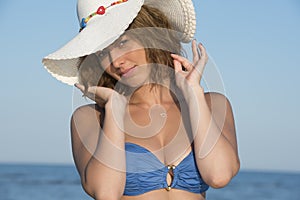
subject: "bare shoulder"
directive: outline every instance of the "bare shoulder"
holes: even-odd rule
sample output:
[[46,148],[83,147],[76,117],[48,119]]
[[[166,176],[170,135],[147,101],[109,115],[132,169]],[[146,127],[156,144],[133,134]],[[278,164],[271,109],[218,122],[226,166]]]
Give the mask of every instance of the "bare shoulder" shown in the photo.
[[229,100],[226,96],[220,93],[214,92],[207,92],[206,94],[205,92],[205,97],[207,104],[212,112],[213,115],[217,114],[218,115],[224,116],[224,113],[226,118],[233,118],[233,113],[230,101]]
[[222,94],[215,92],[207,92],[209,93],[205,93],[206,102],[209,107],[214,118],[220,127],[223,127],[223,129],[227,129],[231,132],[235,132],[235,126],[233,113],[232,108],[230,102],[226,96]]
[[228,109],[231,109],[231,105],[229,99],[224,95],[220,93],[216,92],[206,92],[205,94],[205,98],[207,102],[207,103],[209,106],[210,107],[214,106],[214,102],[215,103],[222,105],[229,106],[230,108]]
[[85,127],[87,127],[90,125],[95,125],[95,124],[99,125],[100,122],[101,126],[104,118],[104,108],[99,107],[97,104],[89,104],[87,105],[81,106],[76,109],[73,113],[71,118],[71,122],[76,124],[79,125],[83,123],[85,124]]
[[87,104],[89,105],[84,105],[77,108],[75,110],[72,115],[73,116],[80,117],[82,115],[99,114],[101,114],[103,111],[104,113],[103,108],[100,107],[95,104]]
[[208,92],[210,93],[205,93],[205,97],[208,105],[211,111],[212,115],[216,122],[218,126],[222,131],[224,135],[230,142],[236,150],[237,152],[237,145],[236,136],[235,123],[232,108],[230,102],[226,96],[222,94],[215,92]]

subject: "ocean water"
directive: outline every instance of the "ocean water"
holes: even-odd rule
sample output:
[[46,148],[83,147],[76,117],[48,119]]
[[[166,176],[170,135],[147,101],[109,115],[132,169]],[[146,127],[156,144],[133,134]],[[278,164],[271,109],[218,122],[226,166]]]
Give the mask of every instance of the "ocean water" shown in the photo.
[[[92,199],[88,196],[87,196],[81,187],[79,177],[74,166],[70,165],[66,166],[40,165],[24,165],[0,164],[0,200],[87,200]],[[300,200],[300,173],[295,173],[253,172],[241,171],[232,181],[227,187],[220,189],[213,189],[211,187],[207,193],[207,199],[210,200]]]

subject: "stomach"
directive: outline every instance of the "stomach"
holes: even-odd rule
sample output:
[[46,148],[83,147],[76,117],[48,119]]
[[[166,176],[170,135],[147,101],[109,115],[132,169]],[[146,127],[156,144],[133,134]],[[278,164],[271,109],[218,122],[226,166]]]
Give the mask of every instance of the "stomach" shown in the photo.
[[124,196],[120,199],[123,200],[157,200],[155,199],[164,200],[205,200],[205,192],[200,194],[198,194],[182,190],[176,189],[172,189],[169,191],[164,190],[166,189],[158,189],[160,190],[156,190],[145,193],[140,195],[134,196]]

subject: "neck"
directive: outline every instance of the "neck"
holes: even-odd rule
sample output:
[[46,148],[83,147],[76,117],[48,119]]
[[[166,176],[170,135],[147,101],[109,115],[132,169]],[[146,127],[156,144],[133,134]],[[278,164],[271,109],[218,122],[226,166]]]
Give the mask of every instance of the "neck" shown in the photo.
[[146,84],[139,88],[134,91],[130,98],[130,104],[134,105],[138,105],[150,107],[156,104],[164,105],[176,102],[177,101],[173,98],[173,94],[167,86],[155,84]]

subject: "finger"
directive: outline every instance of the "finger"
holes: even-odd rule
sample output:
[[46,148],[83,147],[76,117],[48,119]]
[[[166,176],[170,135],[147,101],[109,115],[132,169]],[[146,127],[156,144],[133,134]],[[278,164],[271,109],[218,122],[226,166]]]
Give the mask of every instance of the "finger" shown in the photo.
[[90,88],[89,86],[88,91],[85,90],[85,86],[81,84],[77,83],[75,83],[74,86],[80,90],[83,94],[82,96],[85,97],[87,97],[92,100],[95,101],[95,95],[89,92],[89,88]]
[[199,52],[198,49],[196,40],[193,40],[192,45],[193,59],[194,66],[196,64],[200,58]]
[[181,63],[181,64],[186,70],[191,71],[193,68],[194,67],[192,63],[189,63],[191,62],[187,59],[183,57],[176,54],[171,54],[171,55],[173,58],[174,59]]
[[94,86],[92,86],[88,88],[88,93],[92,95],[90,96],[93,96],[93,98],[100,98],[104,100],[105,101],[107,101],[110,97],[112,94],[112,89],[104,87]]
[[177,85],[179,82],[179,84],[183,82],[184,82],[185,76],[183,71],[182,70],[182,66],[180,62],[176,60],[174,60],[174,65],[175,73],[176,81]]
[[98,87],[96,86],[92,86],[88,87],[88,88],[86,96],[90,98],[92,100],[96,101],[99,97],[101,93],[100,92],[99,90],[98,92]]
[[88,91],[88,93],[95,95],[97,92],[97,88],[99,87],[95,86],[90,86],[87,91]]
[[174,67],[175,73],[177,73],[181,71],[182,71],[182,66],[180,62],[176,60],[172,61],[174,62]]
[[76,83],[73,85],[77,88],[82,92],[84,92],[85,88],[84,85],[78,84],[80,83]]
[[200,42],[198,45],[199,51],[200,49],[201,56],[199,60],[195,63],[195,69],[201,76],[203,72],[206,64],[208,60],[208,56],[206,52],[206,50],[202,44]]
[[200,50],[201,54],[201,60],[202,58],[204,62],[206,65],[208,58],[208,56],[205,48],[202,43],[199,43],[198,46]]
[[81,84],[77,83],[75,83],[74,86],[80,90],[83,94],[82,97],[85,97],[83,96],[88,97],[87,94],[88,96],[87,92],[88,93],[85,89],[85,86]]

